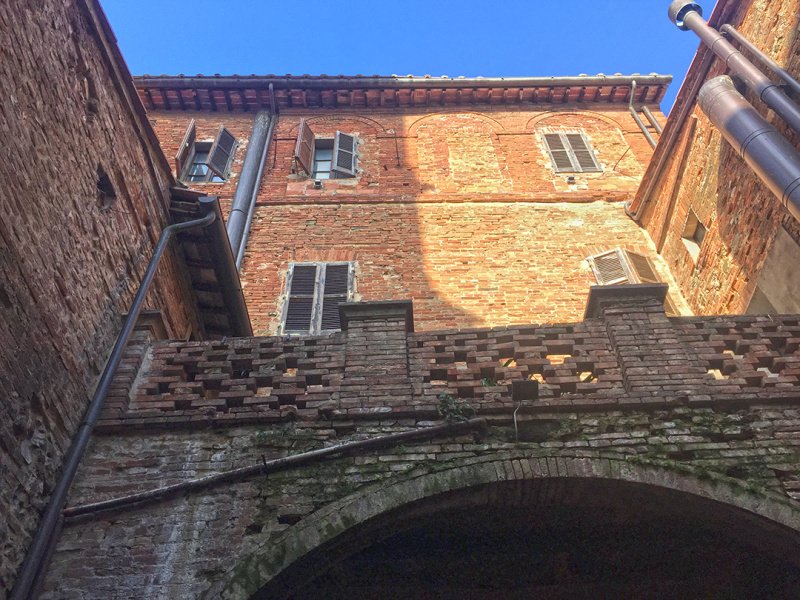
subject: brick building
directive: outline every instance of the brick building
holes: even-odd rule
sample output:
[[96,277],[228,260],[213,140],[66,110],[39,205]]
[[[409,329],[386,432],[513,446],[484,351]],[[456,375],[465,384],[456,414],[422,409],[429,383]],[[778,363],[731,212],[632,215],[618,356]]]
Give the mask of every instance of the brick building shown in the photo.
[[[493,79],[409,77],[129,77],[97,2],[81,0],[7,12],[0,25],[14,40],[3,67],[3,116],[24,150],[11,157],[2,194],[1,331],[0,391],[8,400],[0,427],[1,593],[50,598],[326,598],[680,596],[792,597],[800,586],[800,411],[800,318],[796,314],[790,272],[798,224],[722,139],[694,102],[700,83],[724,70],[702,46],[664,131],[658,105],[671,78],[655,75]],[[783,63],[796,55],[796,2],[719,2],[710,23],[733,23]],[[164,227],[213,214],[213,223],[179,234],[164,253],[138,325],[101,399],[105,363]],[[66,499],[56,503],[52,531],[32,537],[75,431],[93,433]],[[71,176],[52,187],[55,147]],[[87,403],[96,421],[79,423]]]

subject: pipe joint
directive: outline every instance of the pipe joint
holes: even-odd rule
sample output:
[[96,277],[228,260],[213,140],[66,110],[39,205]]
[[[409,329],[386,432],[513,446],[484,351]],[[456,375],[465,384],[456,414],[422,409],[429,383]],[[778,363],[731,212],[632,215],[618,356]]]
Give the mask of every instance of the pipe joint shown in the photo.
[[674,24],[680,29],[686,31],[689,29],[685,22],[686,15],[692,12],[702,16],[702,8],[699,4],[685,0],[675,0],[669,5],[668,14],[671,21]]

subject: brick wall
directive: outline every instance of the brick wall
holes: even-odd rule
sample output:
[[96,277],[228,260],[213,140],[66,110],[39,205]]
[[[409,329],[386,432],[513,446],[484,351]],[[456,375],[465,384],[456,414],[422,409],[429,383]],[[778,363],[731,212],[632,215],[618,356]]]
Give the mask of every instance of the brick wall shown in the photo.
[[[800,380],[800,324],[797,317],[665,318],[657,294],[622,288],[621,294],[600,292],[588,319],[579,323],[449,331],[408,332],[408,305],[363,303],[345,308],[347,331],[326,337],[237,339],[224,342],[156,343],[124,411],[106,415],[73,489],[71,505],[113,498],[335,444],[437,425],[445,414],[484,417],[489,429],[376,449],[164,498],[158,501],[68,520],[49,575],[45,598],[77,598],[86,593],[108,597],[247,597],[301,552],[329,541],[370,516],[457,488],[521,479],[586,477],[635,480],[656,494],[647,506],[661,506],[663,487],[690,493],[671,505],[681,507],[672,524],[683,523],[698,496],[716,497],[719,503],[701,513],[706,526],[736,505],[728,530],[744,531],[751,513],[771,506],[771,517],[796,530],[800,521],[800,418],[794,400]],[[514,381],[539,381],[539,398],[512,396]],[[778,544],[779,535],[754,529],[752,543]],[[341,545],[324,551],[329,561],[345,559],[350,551]],[[499,488],[488,495],[496,507],[504,494]],[[583,506],[592,495],[565,500]],[[520,486],[509,488],[520,503]],[[304,569],[304,582],[317,574]],[[440,505],[452,508],[452,495]]]
[[[417,111],[284,111],[279,115],[241,275],[255,332],[270,335],[278,331],[288,263],[302,261],[356,261],[357,297],[366,300],[414,298],[419,329],[495,325],[533,321],[568,321],[580,318],[592,276],[585,257],[618,246],[650,255],[666,280],[670,277],[643,232],[624,213],[621,203],[632,198],[652,150],[626,110],[600,103],[596,110],[483,109],[479,112],[446,108],[436,113]],[[299,123],[303,117],[318,137],[332,137],[337,130],[358,135],[361,172],[357,178],[325,181],[319,191],[306,176],[297,173],[292,159]],[[541,136],[546,130],[584,129],[605,172],[578,174],[570,184],[566,174],[554,174]],[[173,156],[192,117],[209,136],[222,124],[244,137],[250,124],[239,114],[156,111],[150,116],[167,154]],[[206,184],[225,195],[234,193],[230,184]],[[238,151],[231,179],[235,181],[243,150]]]
[[[139,138],[133,115],[117,86],[118,79],[98,43],[99,35],[82,2],[11,2],[5,4],[0,20],[4,41],[0,66],[0,116],[7,145],[0,171],[3,182],[0,192],[0,378],[0,597],[10,588],[74,430],[81,419],[92,390],[166,218],[168,176],[157,161],[158,148]],[[184,303],[188,291],[177,257],[168,252],[147,303],[150,308],[162,310],[171,337],[182,338],[196,323],[193,307]],[[116,191],[116,199],[106,204],[98,195],[98,166],[104,170]]]
[[[698,106],[694,106],[689,119],[680,127],[678,143],[657,181],[643,222],[656,243],[664,236],[662,254],[693,311],[702,314],[737,314],[745,311],[755,290],[759,275],[781,225],[800,243],[800,227],[704,115]],[[798,25],[798,3],[793,0],[769,1],[758,0],[738,3],[724,3],[726,19],[764,51],[793,73],[800,73]],[[681,237],[690,209],[694,211],[708,231],[697,259],[693,259]],[[702,48],[688,76],[685,89],[699,77],[708,79],[726,72],[716,59],[707,75],[698,68],[707,51]],[[747,99],[797,146],[800,139],[751,94],[747,94]],[[695,102],[690,98],[679,98],[679,101]],[[695,35],[676,31],[675,35]]]

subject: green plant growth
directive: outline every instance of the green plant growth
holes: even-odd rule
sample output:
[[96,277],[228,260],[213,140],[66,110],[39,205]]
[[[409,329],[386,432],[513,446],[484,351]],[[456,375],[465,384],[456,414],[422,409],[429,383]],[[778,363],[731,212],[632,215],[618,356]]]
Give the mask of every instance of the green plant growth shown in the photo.
[[439,415],[449,422],[463,422],[475,416],[476,412],[474,408],[466,401],[458,399],[447,393],[443,393],[438,396],[439,401],[438,408]]

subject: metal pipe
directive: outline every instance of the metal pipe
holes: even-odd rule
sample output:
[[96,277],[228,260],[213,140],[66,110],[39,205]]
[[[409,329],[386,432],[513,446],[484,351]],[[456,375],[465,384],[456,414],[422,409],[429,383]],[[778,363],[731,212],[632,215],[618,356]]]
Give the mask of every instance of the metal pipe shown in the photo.
[[238,250],[236,254],[235,263],[237,272],[241,269],[245,253],[257,201],[258,193],[261,183],[268,153],[277,119],[278,119],[277,108],[275,100],[273,84],[269,84],[269,88],[271,111],[271,116],[258,172],[248,207],[247,216]]
[[736,89],[729,76],[720,76],[708,81],[700,91],[698,99],[702,110],[768,187],[777,197],[794,218],[800,220],[800,154],[778,131],[773,125],[766,121]]
[[259,464],[234,469],[208,476],[108,500],[69,507],[63,510],[63,516],[67,518],[132,505],[156,501],[182,492],[205,488],[258,475],[265,475],[290,468],[303,466],[321,459],[355,450],[375,449],[411,440],[428,439],[441,435],[458,433],[486,426],[486,421],[481,418],[474,418],[466,421],[416,429],[403,432],[340,444],[263,462]]
[[123,356],[124,351],[155,275],[158,265],[172,238],[177,232],[210,225],[217,218],[213,208],[216,204],[216,198],[201,198],[200,202],[204,213],[202,218],[170,225],[164,228],[113,348],[84,417],[64,460],[61,473],[41,520],[35,536],[24,561],[10,597],[11,600],[21,600],[30,598],[37,580],[46,565],[45,559],[51,545],[55,543],[55,534],[68,493],[76,472],[90,439],[92,430],[101,413],[114,376]]
[[649,132],[634,107],[634,100],[637,82],[635,80],[631,82],[631,88],[629,104],[629,111],[632,116],[652,148],[656,148],[656,142]]
[[774,83],[716,30],[710,27],[702,17],[702,9],[696,3],[683,0],[674,0],[669,9],[669,17],[682,30],[690,29],[722,60],[730,71],[742,80],[750,90],[758,94],[760,99],[773,110],[796,131],[800,133],[800,108]]
[[764,65],[777,75],[791,88],[794,93],[800,95],[800,84],[790,73],[780,66],[777,62],[760,50],[730,24],[725,24],[720,29],[722,33],[731,37],[741,46],[748,50],[752,54]]
[[272,118],[268,111],[262,110],[255,115],[253,126],[239,179],[234,196],[230,213],[227,222],[227,233],[234,256],[238,255],[247,219],[247,215],[259,183],[264,161],[268,139],[267,135]]
[[651,124],[660,136],[663,132],[663,128],[657,120],[655,116],[646,105],[642,105],[641,109]]
[[592,76],[552,77],[467,78],[432,77],[373,77],[317,76],[313,77],[245,76],[195,77],[159,76],[134,77],[134,81],[137,87],[181,88],[243,88],[265,87],[272,83],[275,89],[294,89],[302,87],[310,89],[349,89],[424,88],[428,89],[459,88],[553,87],[584,86],[592,85],[607,86],[629,86],[634,79],[641,85],[667,86],[672,82],[672,76],[654,74],[645,76],[597,75]]

